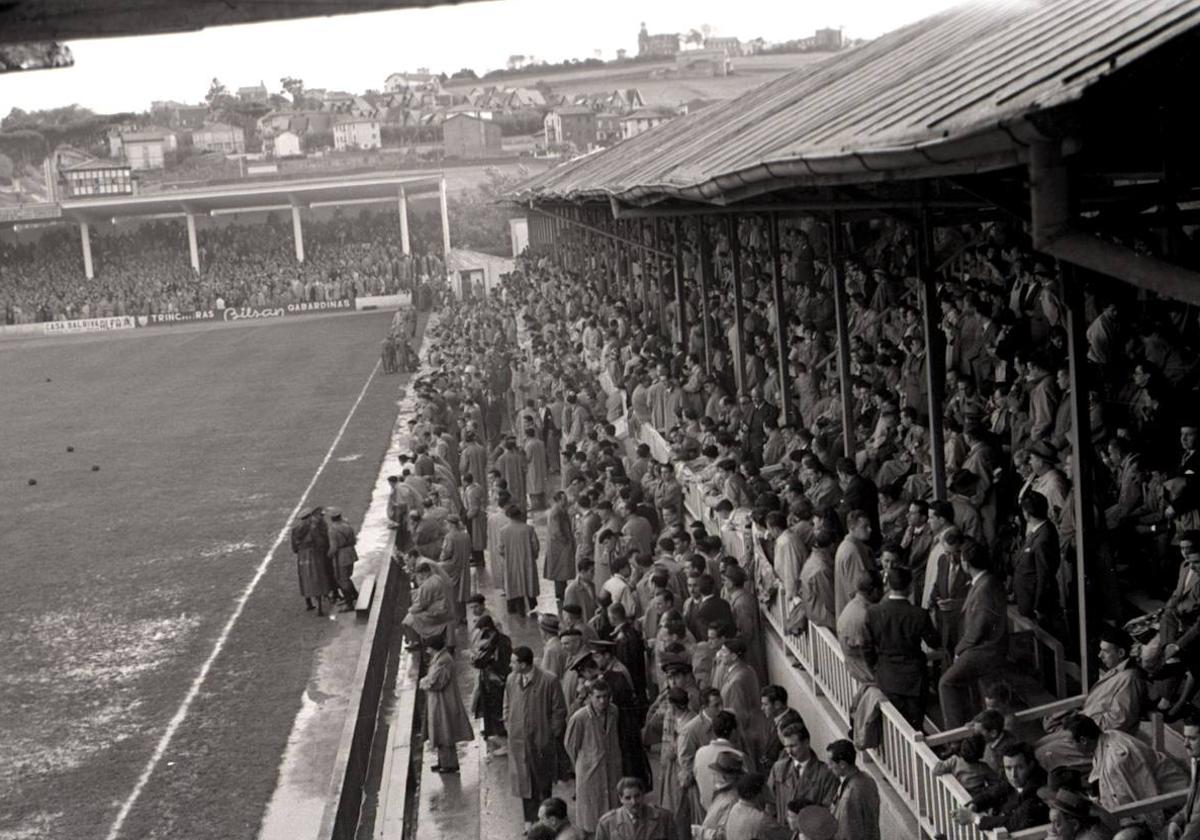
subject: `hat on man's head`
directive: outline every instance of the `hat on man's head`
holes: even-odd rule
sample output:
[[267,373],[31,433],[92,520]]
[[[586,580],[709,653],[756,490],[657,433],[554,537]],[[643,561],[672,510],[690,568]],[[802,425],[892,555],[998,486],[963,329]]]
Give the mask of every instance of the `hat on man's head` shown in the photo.
[[1103,623],[1098,631],[1098,635],[1101,642],[1106,642],[1122,649],[1127,652],[1131,651],[1135,643],[1133,637],[1122,628]]
[[691,664],[685,661],[678,660],[665,661],[661,668],[664,674],[668,676],[680,674],[681,675],[688,675],[692,673],[693,669]]
[[558,616],[552,613],[539,613],[537,619],[540,628],[551,633],[557,634],[560,628],[560,624]]
[[484,595],[480,593],[474,593],[468,597],[467,602],[472,604],[476,603],[483,604],[486,600]]
[[1039,440],[1030,446],[1028,451],[1030,455],[1034,455],[1050,463],[1054,464],[1058,463],[1059,459],[1058,451],[1047,441]]
[[595,667],[595,662],[590,652],[585,651],[577,654],[568,662],[567,666],[568,670],[577,671],[585,667]]
[[564,604],[561,608],[561,612],[569,614],[577,617],[581,617],[583,612],[582,607],[578,604],[573,603],[569,604]]
[[1091,800],[1079,792],[1063,787],[1053,790],[1048,787],[1043,787],[1038,789],[1037,793],[1040,799],[1051,808],[1058,810],[1068,816],[1081,819],[1098,816],[1098,812]]
[[611,653],[615,650],[616,644],[614,641],[606,639],[594,639],[589,642],[589,645],[592,650],[596,652],[606,652]]
[[724,774],[740,774],[745,772],[745,768],[743,760],[740,754],[726,751],[718,754],[717,758],[709,765],[709,769],[720,772]]

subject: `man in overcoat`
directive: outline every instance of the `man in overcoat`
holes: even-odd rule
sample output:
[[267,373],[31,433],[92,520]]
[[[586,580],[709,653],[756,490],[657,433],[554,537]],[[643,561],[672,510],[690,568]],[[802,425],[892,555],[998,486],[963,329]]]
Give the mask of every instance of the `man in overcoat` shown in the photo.
[[526,645],[513,650],[512,670],[507,680],[504,701],[504,721],[508,736],[508,757],[512,794],[521,798],[526,830],[536,820],[538,807],[542,801],[550,796],[557,769],[557,750],[565,731],[566,707],[560,682],[534,665],[533,651]]

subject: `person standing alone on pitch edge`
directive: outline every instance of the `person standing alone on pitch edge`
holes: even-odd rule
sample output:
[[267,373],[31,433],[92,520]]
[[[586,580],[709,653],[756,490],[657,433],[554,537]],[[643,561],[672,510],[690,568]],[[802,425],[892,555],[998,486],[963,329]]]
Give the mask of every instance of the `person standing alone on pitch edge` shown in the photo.
[[354,529],[343,520],[341,509],[332,506],[327,512],[330,519],[328,556],[333,561],[335,581],[343,599],[343,612],[355,610],[358,594],[352,580],[353,568],[358,559],[355,547],[357,539]]

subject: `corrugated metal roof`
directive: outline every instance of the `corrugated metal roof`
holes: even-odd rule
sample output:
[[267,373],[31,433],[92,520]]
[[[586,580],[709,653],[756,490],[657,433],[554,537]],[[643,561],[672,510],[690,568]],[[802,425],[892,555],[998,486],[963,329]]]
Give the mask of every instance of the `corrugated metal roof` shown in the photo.
[[998,168],[1021,163],[1025,144],[1038,136],[1027,116],[1079,100],[1092,84],[1200,25],[1200,0],[1026,0],[1012,3],[970,3],[933,16],[769,82],[742,97],[666,123],[600,154],[544,173],[510,194],[513,198],[588,199],[615,197],[636,203],[669,196],[723,202],[734,189],[746,196],[784,178],[803,184],[865,182],[920,174]]

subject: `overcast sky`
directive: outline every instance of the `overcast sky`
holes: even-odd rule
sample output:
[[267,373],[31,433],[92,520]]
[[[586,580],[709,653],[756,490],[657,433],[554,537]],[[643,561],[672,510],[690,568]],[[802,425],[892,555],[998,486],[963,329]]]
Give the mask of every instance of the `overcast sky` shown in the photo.
[[271,92],[279,91],[282,76],[300,76],[307,86],[356,92],[381,88],[388,73],[424,67],[448,74],[467,66],[481,73],[504,66],[508,55],[523,54],[551,61],[595,56],[612,59],[620,47],[635,55],[637,30],[644,20],[651,32],[684,32],[708,23],[715,34],[777,41],[809,36],[818,27],[842,27],[848,38],[872,38],[957,3],[953,0],[605,0],[494,0],[462,5],[215,28],[186,34],[69,42],[77,64],[72,68],[0,75],[0,116],[15,107],[31,110],[77,103],[99,112],[144,111],[152,100],[201,101],[215,75],[231,90],[263,81]]

